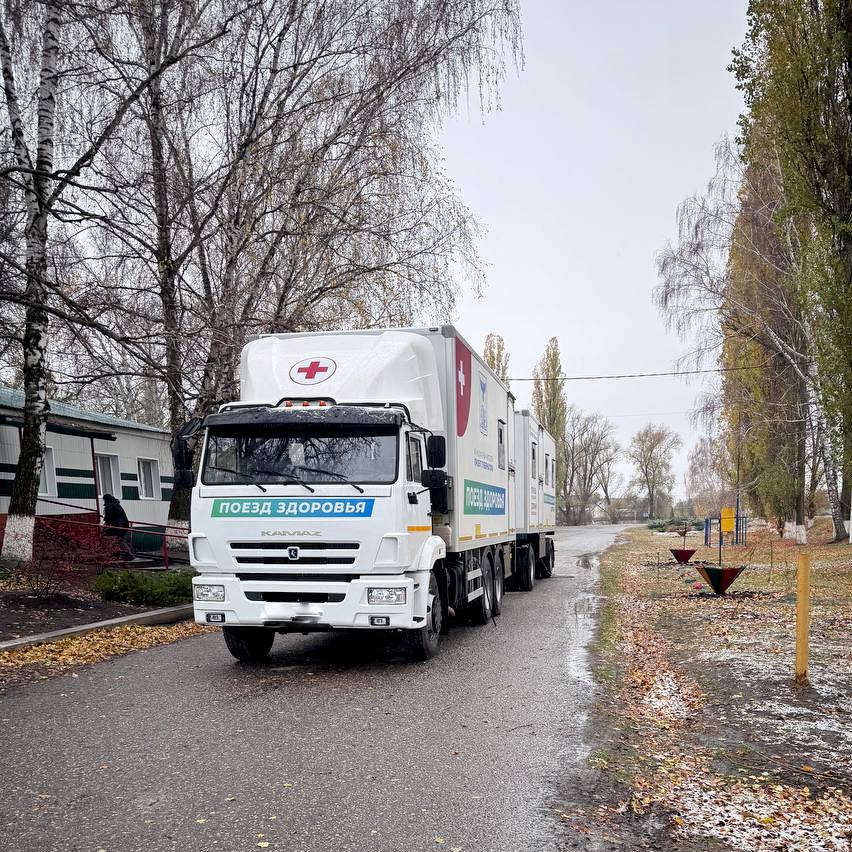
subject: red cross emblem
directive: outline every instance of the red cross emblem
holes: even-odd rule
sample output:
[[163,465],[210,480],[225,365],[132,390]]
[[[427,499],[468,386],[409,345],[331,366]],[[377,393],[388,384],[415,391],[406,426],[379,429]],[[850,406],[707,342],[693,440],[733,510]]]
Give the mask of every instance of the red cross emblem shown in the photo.
[[302,385],[312,385],[317,384],[331,377],[336,370],[336,364],[332,359],[324,357],[312,357],[298,362],[291,367],[289,374],[292,381]]

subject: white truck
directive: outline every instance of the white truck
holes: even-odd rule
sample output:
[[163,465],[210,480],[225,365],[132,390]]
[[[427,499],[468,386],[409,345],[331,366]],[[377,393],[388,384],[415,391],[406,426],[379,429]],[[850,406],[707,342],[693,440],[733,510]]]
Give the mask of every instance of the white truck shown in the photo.
[[[355,629],[393,630],[404,635],[418,659],[432,658],[451,617],[465,613],[481,624],[500,613],[505,583],[530,591],[536,578],[553,572],[555,514],[541,509],[553,501],[555,464],[552,440],[527,412],[516,413],[510,391],[452,327],[266,335],[248,341],[241,355],[241,399],[185,427],[175,444],[177,480],[192,484],[186,441],[199,441],[200,459],[192,493],[189,553],[197,574],[193,579],[195,621],[222,626],[227,647],[239,661],[261,661],[270,651],[276,633]],[[515,434],[520,429],[523,458],[516,457]]]

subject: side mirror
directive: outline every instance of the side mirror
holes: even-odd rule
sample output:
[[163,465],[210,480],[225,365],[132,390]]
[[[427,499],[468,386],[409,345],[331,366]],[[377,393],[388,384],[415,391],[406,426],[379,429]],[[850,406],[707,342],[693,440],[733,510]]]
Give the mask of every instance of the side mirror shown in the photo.
[[194,484],[193,461],[195,446],[198,434],[202,427],[203,419],[195,416],[181,428],[173,440],[172,447],[174,470],[174,486],[179,489],[191,489]]
[[446,464],[446,440],[444,436],[434,435],[428,435],[426,445],[427,464],[429,468],[443,468]]
[[428,468],[422,471],[421,478],[421,485],[425,488],[433,489],[446,487],[448,479],[446,472],[443,470]]
[[444,514],[449,513],[449,495],[448,476],[444,470],[428,468],[422,471],[421,478],[421,483],[424,487],[429,489],[431,506],[433,511],[437,513]]

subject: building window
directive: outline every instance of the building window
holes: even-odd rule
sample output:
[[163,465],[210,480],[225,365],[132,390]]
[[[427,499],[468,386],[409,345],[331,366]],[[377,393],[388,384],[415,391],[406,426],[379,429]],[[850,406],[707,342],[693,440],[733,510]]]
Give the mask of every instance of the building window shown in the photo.
[[552,469],[551,470],[551,483],[556,487],[556,475],[555,462],[555,458],[551,460]]
[[533,442],[531,445],[531,466],[530,479],[537,479],[538,472],[537,469],[537,445]]
[[161,496],[159,472],[159,466],[157,460],[141,458],[137,460],[138,470],[139,493],[140,499],[152,499],[159,500]]
[[95,455],[97,479],[98,493],[101,498],[107,493],[120,498],[121,494],[118,456],[102,454]]
[[550,485],[550,459],[549,454],[545,454],[545,485]]
[[421,440],[417,435],[409,433],[407,440],[407,477],[408,481],[418,483],[421,481],[422,471]]
[[506,424],[502,421],[498,420],[497,430],[498,444],[498,469],[506,469],[506,456],[505,433]]
[[38,495],[44,497],[57,496],[54,456],[52,447],[46,447],[42,467],[39,484]]

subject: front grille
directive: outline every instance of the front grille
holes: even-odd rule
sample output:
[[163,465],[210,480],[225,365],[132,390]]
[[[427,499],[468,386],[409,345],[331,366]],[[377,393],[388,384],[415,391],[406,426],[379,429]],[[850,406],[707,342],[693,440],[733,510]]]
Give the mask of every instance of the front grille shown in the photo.
[[247,557],[235,557],[235,562],[239,565],[249,565],[253,564],[272,565],[286,565],[302,566],[311,565],[351,565],[355,563],[355,557],[299,557],[295,559],[285,556],[251,556]]
[[[359,542],[312,541],[243,541],[231,542],[229,546],[235,562],[238,566],[247,565],[289,565],[294,567],[305,566],[352,566],[356,561],[360,547]],[[291,558],[288,554],[292,548],[298,548],[297,558]]]
[[359,574],[319,574],[297,573],[278,573],[258,572],[246,573],[236,573],[238,580],[245,581],[276,582],[281,581],[306,582],[342,582],[347,583],[359,578]]
[[301,550],[342,550],[357,551],[360,546],[358,542],[343,542],[309,541],[305,542],[293,541],[264,541],[260,542],[231,542],[229,547],[233,550],[285,550],[293,545]]
[[311,603],[337,603],[343,601],[345,597],[344,593],[298,592],[276,592],[262,591],[256,592],[245,592],[245,596],[249,601],[266,602]]

